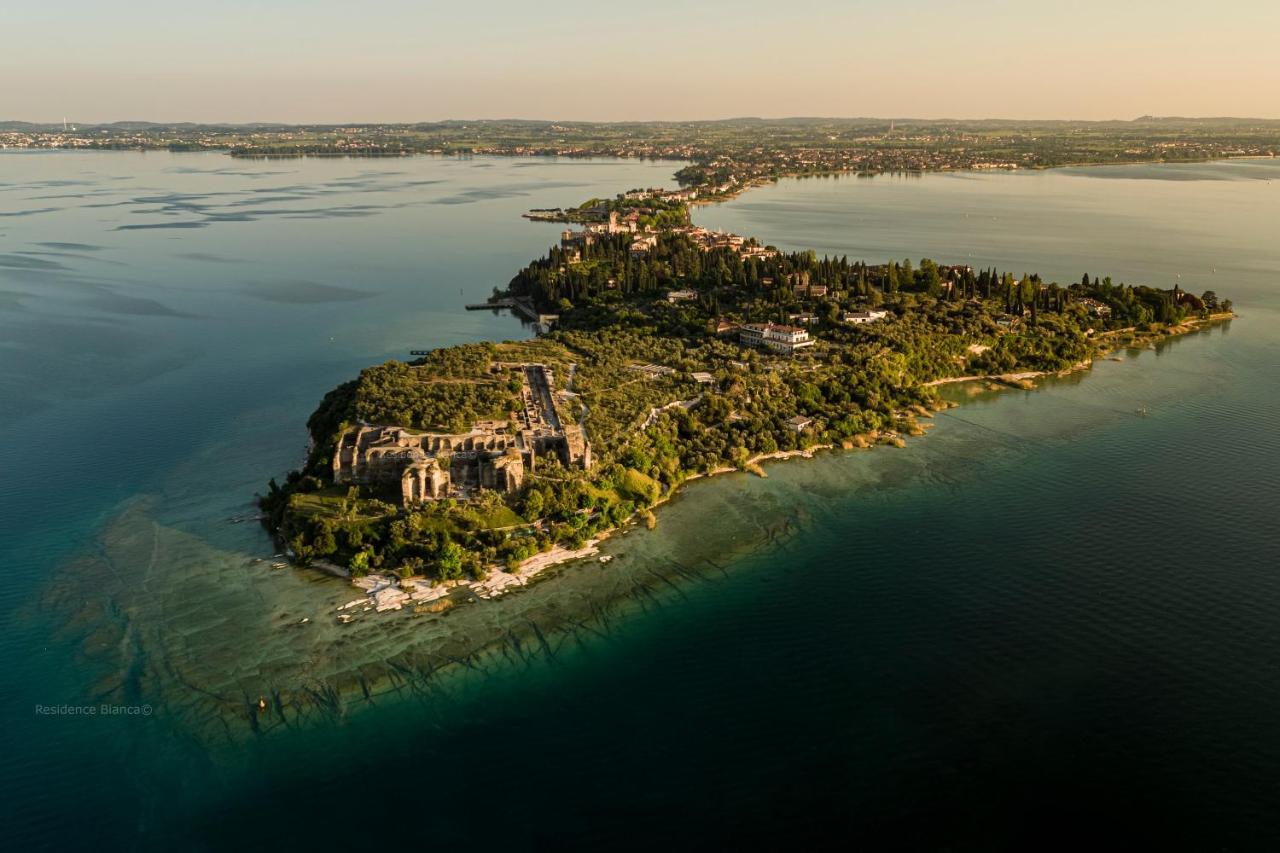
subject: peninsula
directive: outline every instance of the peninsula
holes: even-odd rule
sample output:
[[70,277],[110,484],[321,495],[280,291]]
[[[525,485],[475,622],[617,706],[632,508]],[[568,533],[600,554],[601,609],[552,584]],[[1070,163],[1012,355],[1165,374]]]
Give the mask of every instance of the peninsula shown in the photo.
[[430,351],[416,361],[378,364],[328,393],[308,422],[311,449],[305,464],[261,498],[265,522],[296,560],[352,576],[369,594],[346,608],[440,612],[466,596],[490,597],[525,582],[551,562],[591,553],[594,541],[628,522],[656,523],[651,509],[691,479],[730,470],[760,471],[759,461],[827,448],[865,448],[923,434],[932,411],[943,407],[936,385],[979,377],[1025,388],[1029,377],[1081,368],[1100,354],[1231,317],[1231,303],[1213,294],[1121,284],[1087,274],[1066,286],[1031,274],[909,260],[877,263],[782,250],[754,239],[694,226],[689,205],[724,189],[694,182],[677,189],[634,189],[565,210],[531,212],[574,224],[547,253],[521,270],[481,308],[515,310],[538,324],[533,340],[463,345]]

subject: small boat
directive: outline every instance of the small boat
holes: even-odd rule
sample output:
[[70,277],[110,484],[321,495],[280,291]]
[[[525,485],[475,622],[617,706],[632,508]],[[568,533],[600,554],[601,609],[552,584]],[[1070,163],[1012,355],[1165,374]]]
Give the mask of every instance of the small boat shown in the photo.
[[267,709],[267,705],[265,697],[260,696],[257,707],[259,712],[265,712]]
[[599,557],[599,561],[601,564],[605,564],[609,562],[614,559],[613,555],[604,555]]

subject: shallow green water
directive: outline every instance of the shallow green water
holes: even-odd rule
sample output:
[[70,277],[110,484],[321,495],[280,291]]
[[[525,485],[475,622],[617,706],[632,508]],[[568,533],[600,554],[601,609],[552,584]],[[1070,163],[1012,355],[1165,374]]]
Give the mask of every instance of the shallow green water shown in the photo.
[[[876,259],[926,255],[1074,280],[1083,272],[1195,290],[1211,287],[1237,301],[1239,320],[1026,392],[971,395],[908,449],[831,455],[695,484],[661,513],[657,531],[633,531],[607,544],[616,561],[567,567],[521,594],[431,620],[400,614],[340,627],[322,615],[352,595],[339,581],[252,563],[270,547],[253,524],[232,524],[263,480],[301,455],[302,422],[321,392],[365,363],[415,347],[520,333],[514,320],[460,311],[552,240],[556,229],[516,220],[519,210],[666,180],[670,165],[528,161],[311,161],[247,166],[220,157],[4,154],[0,222],[0,317],[3,459],[6,747],[12,832],[27,846],[102,839],[107,846],[200,847],[358,843],[384,820],[383,835],[448,846],[539,848],[564,844],[861,841],[880,847],[978,849],[1070,846],[1105,839],[1196,848],[1270,849],[1280,782],[1277,547],[1280,212],[1280,163],[785,182],[696,213],[699,221],[788,246]],[[149,704],[151,717],[35,716],[33,704]],[[274,712],[256,727],[247,705],[269,694]]]

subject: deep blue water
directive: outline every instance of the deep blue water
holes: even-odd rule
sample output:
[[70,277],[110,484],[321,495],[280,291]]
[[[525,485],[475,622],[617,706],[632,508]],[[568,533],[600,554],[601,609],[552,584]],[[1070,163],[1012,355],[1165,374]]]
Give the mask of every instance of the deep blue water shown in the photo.
[[[810,846],[969,850],[1146,847],[1267,851],[1280,842],[1280,622],[1278,313],[1280,163],[1268,162],[782,183],[697,213],[697,220],[787,246],[875,259],[926,255],[1074,280],[1083,272],[1218,293],[1236,300],[1238,320],[1025,392],[948,391],[966,403],[911,446],[771,466],[769,479],[734,475],[695,485],[661,513],[657,531],[635,531],[607,545],[618,561],[569,567],[523,594],[434,621],[392,617],[347,633],[317,616],[351,595],[336,581],[251,563],[271,547],[256,527],[227,520],[249,511],[252,492],[301,456],[302,423],[321,393],[365,364],[416,347],[522,334],[514,319],[460,311],[554,239],[555,229],[518,220],[521,210],[668,180],[671,165],[488,160],[328,161],[245,164],[215,156],[5,153],[0,158],[0,490],[7,829],[25,847],[216,849],[401,842],[463,848]],[[382,691],[253,732],[242,703],[265,692],[323,691],[364,681]],[[106,702],[152,707],[151,717],[50,717],[32,713],[34,704]],[[495,642],[500,651],[431,673],[453,650]]]

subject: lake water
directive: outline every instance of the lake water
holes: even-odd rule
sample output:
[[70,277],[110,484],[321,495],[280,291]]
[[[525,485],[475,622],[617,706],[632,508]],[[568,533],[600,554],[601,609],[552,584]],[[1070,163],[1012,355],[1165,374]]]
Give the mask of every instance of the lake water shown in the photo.
[[[1280,555],[1275,517],[1280,503],[1280,161],[784,182],[696,212],[696,220],[785,246],[880,260],[922,255],[1073,281],[1084,272],[1232,297],[1238,320],[1025,392],[947,391],[965,403],[907,449],[840,454],[696,484],[660,513],[657,531],[633,531],[605,545],[618,560],[565,567],[525,592],[432,619],[396,614],[339,627],[328,615],[352,590],[316,573],[266,568],[271,543],[247,515],[254,491],[301,459],[305,419],[323,392],[367,364],[417,348],[526,334],[513,318],[463,311],[556,239],[557,226],[521,221],[520,211],[670,181],[673,164],[489,159],[238,161],[218,155],[0,152],[0,540],[6,831],[26,848],[253,849],[406,840],[446,847],[548,849],[566,846],[863,843],[878,849],[1039,849],[1129,845],[1272,850],[1280,839]],[[150,714],[38,715],[37,704],[148,709]],[[261,721],[249,709],[261,694],[273,705]]]

